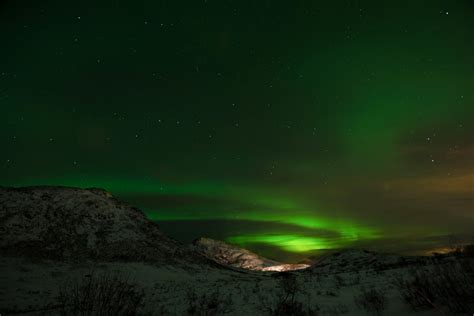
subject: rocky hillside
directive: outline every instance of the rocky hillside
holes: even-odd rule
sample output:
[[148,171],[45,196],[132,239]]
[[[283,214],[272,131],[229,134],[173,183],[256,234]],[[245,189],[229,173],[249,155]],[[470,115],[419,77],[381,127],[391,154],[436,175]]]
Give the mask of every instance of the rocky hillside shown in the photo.
[[215,240],[208,238],[200,238],[195,240],[193,244],[197,251],[209,258],[212,259],[221,264],[238,268],[261,271],[283,271],[303,269],[310,266],[303,264],[285,264],[262,257],[248,250],[232,245],[226,243],[222,241]]
[[204,257],[163,235],[156,224],[146,218],[140,210],[118,201],[107,192],[100,189],[84,189],[43,186],[45,187],[0,188],[0,253],[4,255],[24,256],[66,260],[96,259],[107,260],[154,261],[163,259],[184,258],[195,261],[209,261]]

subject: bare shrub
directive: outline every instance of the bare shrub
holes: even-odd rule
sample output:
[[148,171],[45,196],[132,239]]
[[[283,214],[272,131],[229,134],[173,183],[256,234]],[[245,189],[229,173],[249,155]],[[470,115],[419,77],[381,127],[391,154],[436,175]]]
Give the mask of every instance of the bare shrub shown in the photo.
[[269,315],[274,316],[315,316],[319,314],[319,308],[317,305],[313,307],[309,306],[310,304],[309,300],[304,304],[296,298],[297,296],[303,292],[300,288],[298,283],[294,276],[290,275],[286,275],[280,279],[280,291],[277,295],[277,298],[275,303],[269,306],[263,306],[263,310]]
[[81,278],[70,281],[61,288],[58,298],[60,309],[60,314],[65,315],[79,315],[83,316],[102,315],[138,315],[143,304],[144,296],[144,292],[135,285],[129,282],[129,278],[121,273],[117,272],[113,273],[92,273]]
[[365,289],[361,289],[361,293],[354,298],[355,303],[360,309],[364,309],[367,313],[371,315],[378,316],[382,315],[387,306],[387,299],[385,294],[383,291],[373,288],[369,290]]
[[337,273],[334,277],[335,283],[336,283],[336,287],[338,288],[342,287],[346,285],[346,282],[343,277],[338,274]]
[[416,270],[412,272],[408,279],[400,278],[396,280],[396,284],[402,297],[407,304],[415,311],[430,309],[437,309],[442,313],[444,308],[453,313],[472,313],[471,306],[474,302],[474,275],[469,264],[452,263],[436,266],[429,270]]
[[188,306],[187,311],[187,315],[202,316],[210,316],[226,314],[231,312],[232,300],[230,294],[226,296],[222,296],[217,288],[214,292],[200,294],[202,295],[197,294],[194,288],[189,288],[186,294]]
[[347,284],[349,285],[353,285],[351,286],[358,285],[361,283],[361,277],[359,273],[357,272],[356,276]]

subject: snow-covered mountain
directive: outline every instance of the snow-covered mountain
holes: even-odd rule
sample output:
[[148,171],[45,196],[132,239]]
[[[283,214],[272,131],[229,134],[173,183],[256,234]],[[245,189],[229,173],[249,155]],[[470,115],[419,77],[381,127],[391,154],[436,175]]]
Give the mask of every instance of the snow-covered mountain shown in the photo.
[[309,265],[303,264],[286,264],[262,257],[246,249],[217,240],[202,237],[194,241],[193,244],[197,251],[221,264],[238,268],[260,271],[283,271],[303,269],[309,267]]
[[182,258],[195,261],[209,261],[193,250],[163,235],[157,224],[151,221],[139,210],[115,199],[110,193],[100,189],[85,189],[44,186],[40,187],[10,188],[0,188],[0,252],[5,255],[18,255],[41,258],[65,260],[81,260],[85,259],[149,261],[172,260]]

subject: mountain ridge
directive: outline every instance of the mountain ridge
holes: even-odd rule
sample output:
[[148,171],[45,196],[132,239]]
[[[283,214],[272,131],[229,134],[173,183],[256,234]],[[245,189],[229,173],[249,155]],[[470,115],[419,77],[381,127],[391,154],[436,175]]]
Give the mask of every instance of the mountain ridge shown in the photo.
[[209,260],[192,249],[164,235],[157,224],[149,220],[142,211],[115,198],[106,190],[95,188],[85,189],[57,186],[33,186],[17,188],[0,187],[0,253],[7,255],[14,255],[61,260],[84,260],[89,259],[102,260],[157,261],[189,258],[198,262],[209,262]]

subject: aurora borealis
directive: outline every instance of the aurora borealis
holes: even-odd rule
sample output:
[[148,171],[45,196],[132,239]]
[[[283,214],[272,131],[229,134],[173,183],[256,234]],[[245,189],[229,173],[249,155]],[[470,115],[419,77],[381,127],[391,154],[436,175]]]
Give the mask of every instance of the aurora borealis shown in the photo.
[[116,196],[142,209],[172,237],[187,242],[203,235],[232,242],[277,259],[297,260],[323,249],[358,246],[414,254],[449,245],[451,239],[471,241],[474,224],[474,4],[473,0],[446,1],[230,1],[144,1],[104,0],[69,3],[62,1],[7,1],[0,3],[0,26],[2,37],[0,57],[0,185],[13,186],[45,184],[105,188]]

